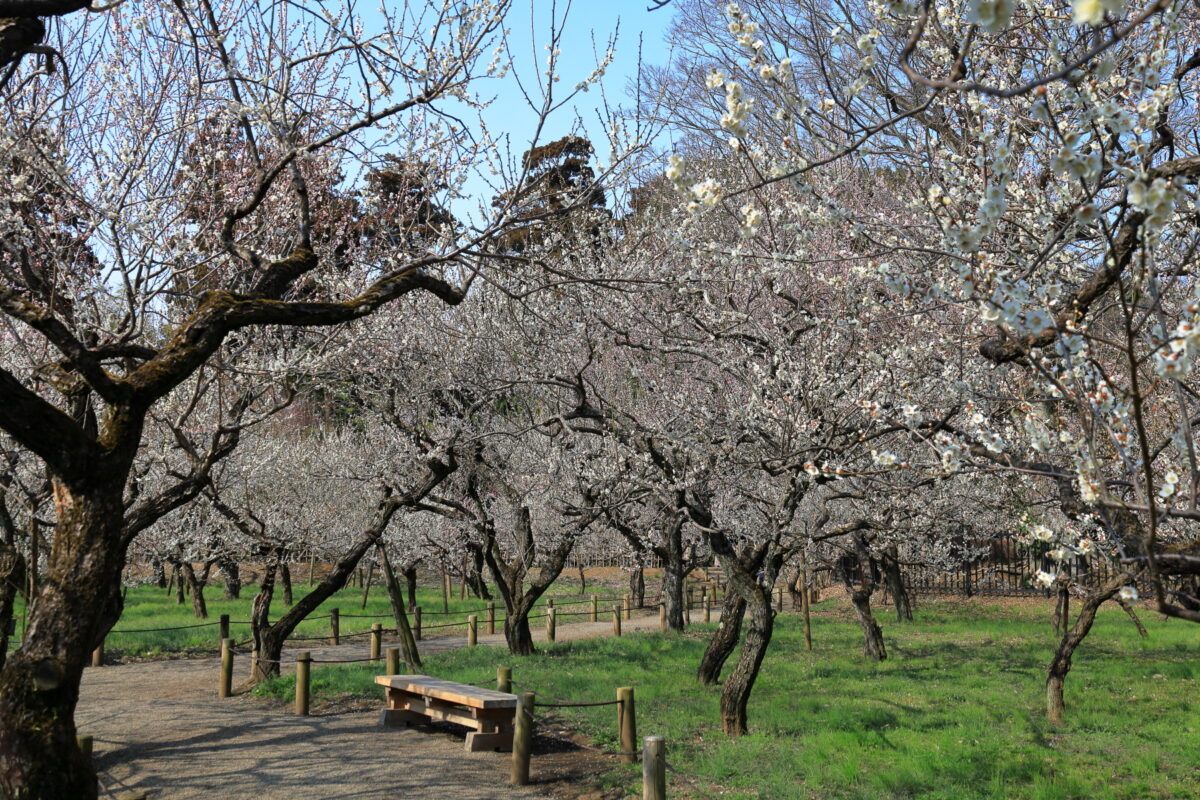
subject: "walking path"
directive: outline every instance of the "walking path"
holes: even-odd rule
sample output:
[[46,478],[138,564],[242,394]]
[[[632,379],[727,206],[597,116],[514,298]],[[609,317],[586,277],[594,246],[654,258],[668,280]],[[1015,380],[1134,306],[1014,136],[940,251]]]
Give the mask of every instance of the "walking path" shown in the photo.
[[[466,753],[462,735],[443,728],[387,729],[378,726],[378,710],[337,712],[301,717],[249,696],[220,700],[215,696],[220,664],[217,657],[127,664],[85,670],[76,717],[79,733],[94,736],[96,764],[103,789],[101,797],[118,798],[136,791],[152,798],[253,798],[257,800],[339,800],[343,798],[454,798],[458,800],[492,800],[548,797],[535,786],[522,790],[507,785],[510,756],[506,753]],[[611,622],[559,623],[556,636],[559,641],[612,635]],[[355,643],[333,647],[307,647],[314,659],[353,659],[370,655],[362,638]],[[420,643],[422,655],[465,647],[465,635],[430,639]],[[657,630],[657,614],[623,621],[624,631]],[[505,646],[502,634],[479,636],[480,646]],[[250,661],[243,655],[235,663],[240,676]],[[285,651],[284,672],[293,670],[291,654]]]

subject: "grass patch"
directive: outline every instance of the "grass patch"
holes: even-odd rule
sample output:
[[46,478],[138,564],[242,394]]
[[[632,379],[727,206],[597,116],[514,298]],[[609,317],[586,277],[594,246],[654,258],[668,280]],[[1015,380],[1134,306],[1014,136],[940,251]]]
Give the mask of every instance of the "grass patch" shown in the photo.
[[[611,700],[618,685],[636,686],[640,734],[665,734],[672,764],[707,787],[719,787],[727,798],[942,799],[977,798],[1044,800],[1195,797],[1200,778],[1196,684],[1200,628],[1172,622],[1145,619],[1151,638],[1141,641],[1121,611],[1102,611],[1092,634],[1077,653],[1067,684],[1067,725],[1055,729],[1044,721],[1043,672],[1054,643],[1047,612],[1027,607],[929,605],[922,608],[917,623],[884,628],[891,658],[880,665],[863,661],[858,626],[838,612],[814,619],[814,652],[805,651],[798,619],[781,617],[750,706],[751,734],[736,740],[721,735],[718,722],[719,689],[703,689],[692,678],[711,626],[698,626],[684,635],[632,634],[624,637],[560,643],[531,658],[517,660],[500,650],[482,647],[428,657],[426,673],[473,683],[494,674],[496,666],[513,666],[518,689],[579,701]],[[315,694],[379,694],[372,681],[379,667],[354,665],[314,669]],[[610,707],[556,711],[602,745],[616,747],[615,711]],[[258,688],[259,694],[291,698],[292,678],[282,678]],[[615,767],[631,794],[641,793],[636,770]],[[672,796],[686,796],[686,787],[675,780]]]
[[[216,583],[205,588],[208,619],[196,619],[189,599],[182,605],[176,604],[174,590],[169,594],[162,589],[144,584],[128,589],[122,616],[104,642],[108,657],[159,657],[168,654],[216,653],[219,649],[218,624],[221,613],[231,617],[231,636],[240,641],[249,639],[251,605],[258,588],[250,584],[243,587],[241,600],[224,600],[222,584]],[[364,610],[361,588],[345,588],[336,593],[295,630],[293,637],[328,637],[330,630],[327,616],[332,608],[339,608],[341,636],[370,630],[373,621],[392,628],[391,608],[385,588],[377,583],[372,587]],[[424,612],[423,625],[429,637],[447,632],[429,627],[452,622],[461,626],[451,630],[465,635],[466,615],[478,613],[482,632],[486,602],[473,597],[458,599],[456,586],[455,596],[449,602],[450,615],[441,616],[443,606],[440,589],[418,589],[417,599]],[[561,580],[537,605],[542,609],[547,599],[555,599],[558,603],[578,601],[577,584]],[[281,592],[277,585],[272,606],[272,619],[279,619],[290,607],[283,604]],[[13,645],[21,641],[25,602],[19,597],[16,608],[17,630]],[[297,601],[309,590],[306,584],[296,583],[294,589]],[[121,633],[126,630],[173,628],[183,629],[140,633]],[[497,628],[501,626],[504,613],[503,603],[497,600]],[[598,585],[594,588],[601,597],[611,594],[611,589]],[[560,616],[560,624],[578,619],[570,616]],[[580,605],[570,607],[571,612],[588,607]],[[370,615],[361,618],[351,615]]]

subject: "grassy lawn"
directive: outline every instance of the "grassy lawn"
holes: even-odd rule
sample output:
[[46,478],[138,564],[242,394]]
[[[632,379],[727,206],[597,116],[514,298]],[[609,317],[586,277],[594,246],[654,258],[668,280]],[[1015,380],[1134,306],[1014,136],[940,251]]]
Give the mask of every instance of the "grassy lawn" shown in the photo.
[[[182,605],[176,604],[174,590],[168,595],[163,589],[145,585],[129,588],[122,616],[104,643],[107,657],[157,657],[169,653],[191,654],[214,653],[219,650],[218,621],[222,613],[231,617],[231,636],[240,642],[250,638],[249,615],[257,586],[244,586],[239,600],[224,600],[222,585],[209,584],[204,593],[209,617],[198,620],[193,613],[190,598]],[[369,630],[373,622],[381,622],[386,629],[394,626],[385,587],[377,583],[371,587],[365,610],[362,606],[363,589],[347,588],[335,594],[297,628],[294,637],[328,637],[330,630],[327,616],[332,608],[339,608],[341,636]],[[449,630],[464,636],[467,614],[478,614],[481,633],[484,628],[486,602],[470,596],[459,600],[457,584],[449,605],[450,615],[442,615],[442,595],[438,588],[419,588],[417,599],[423,610],[423,628],[427,637],[445,634]],[[565,602],[578,602],[577,583],[563,581],[555,584],[548,596],[561,606]],[[276,620],[288,610],[277,585],[272,606],[271,620]],[[24,603],[18,598],[16,643],[21,639]],[[298,583],[293,586],[295,599],[300,599],[308,589],[306,584]],[[496,599],[497,629],[501,626],[504,614],[503,603]],[[120,631],[169,628],[184,627],[180,630],[126,633]],[[603,598],[611,594],[611,589],[597,585],[594,591]],[[563,607],[563,612],[586,609],[586,605]],[[564,613],[559,624],[577,619]],[[432,628],[454,622],[452,629]],[[543,608],[546,597],[537,604]]]
[[[709,791],[722,790],[725,798],[1037,798],[1193,798],[1200,794],[1200,706],[1196,680],[1200,675],[1200,627],[1143,614],[1150,637],[1141,641],[1121,610],[1103,611],[1091,635],[1078,652],[1067,685],[1067,723],[1057,730],[1044,721],[1043,674],[1054,640],[1046,608],[926,603],[918,611],[918,622],[905,625],[884,622],[890,660],[878,665],[862,660],[860,631],[848,614],[827,600],[814,622],[814,652],[805,652],[798,618],[782,617],[750,705],[751,736],[724,738],[718,725],[718,689],[703,689],[692,678],[710,626],[698,626],[683,636],[647,634],[560,644],[520,661],[491,647],[427,658],[427,673],[469,683],[486,679],[500,665],[513,666],[518,689],[579,701],[608,700],[619,685],[636,686],[639,735],[666,735],[670,763]],[[316,668],[313,692],[378,694],[372,682],[377,666]],[[616,747],[615,710],[605,708],[554,710],[601,745]],[[640,797],[640,770],[617,765],[601,781],[622,786]],[[290,677],[259,688],[262,693],[291,698]],[[690,797],[681,781],[670,779],[673,797]]]

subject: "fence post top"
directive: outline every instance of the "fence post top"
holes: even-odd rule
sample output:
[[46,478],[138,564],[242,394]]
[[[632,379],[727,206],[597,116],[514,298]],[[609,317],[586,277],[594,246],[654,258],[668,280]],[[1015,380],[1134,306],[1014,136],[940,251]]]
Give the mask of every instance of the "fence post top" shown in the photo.
[[651,736],[647,736],[644,738],[644,742],[650,744],[658,744],[664,742],[664,737],[660,735],[653,735]]
[[300,651],[297,655],[297,661],[312,661],[310,651]]

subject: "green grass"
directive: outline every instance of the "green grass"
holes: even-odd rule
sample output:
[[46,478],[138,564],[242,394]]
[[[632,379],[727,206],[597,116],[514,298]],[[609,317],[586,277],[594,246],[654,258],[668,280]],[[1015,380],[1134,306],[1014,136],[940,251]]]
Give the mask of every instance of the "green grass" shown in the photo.
[[[249,640],[251,603],[258,587],[249,585],[243,587],[241,600],[222,600],[223,586],[211,583],[205,590],[208,619],[196,619],[189,599],[182,605],[176,604],[174,590],[169,594],[157,587],[143,585],[128,589],[122,616],[104,642],[107,657],[159,657],[168,654],[192,654],[216,652],[219,648],[217,623],[221,614],[231,615],[231,637],[239,641]],[[312,614],[312,618],[327,617],[331,608],[338,608],[341,618],[339,628],[342,636],[369,630],[373,622],[381,622],[386,629],[393,626],[390,605],[385,588],[376,583],[371,589],[365,609],[361,607],[363,589],[347,588],[336,593]],[[482,632],[486,602],[470,596],[458,600],[458,586],[449,604],[450,615],[442,616],[442,597],[439,589],[418,589],[417,600],[423,611],[423,626],[427,636],[435,636],[446,632],[430,626],[456,622],[455,633],[464,634],[467,613],[479,613]],[[327,637],[330,631],[328,618],[301,622],[293,637]],[[559,581],[547,596],[560,603],[578,601],[577,586],[569,581]],[[277,586],[272,605],[271,619],[276,620],[291,607],[283,605],[281,592]],[[24,603],[18,598],[16,613],[18,624],[15,642],[21,641]],[[121,633],[126,630],[171,628],[198,625],[205,627],[189,627],[179,630],[142,633]],[[298,600],[309,589],[306,584],[296,583],[293,596]],[[503,618],[503,603],[496,599],[498,629]],[[598,584],[594,589],[602,598],[612,591]],[[572,606],[562,611],[583,609],[587,606]],[[374,618],[358,618],[349,615],[370,615]],[[560,624],[576,618],[563,616]],[[544,608],[546,596],[537,605]]]
[[[429,657],[425,672],[470,683],[492,676],[497,665],[513,666],[517,688],[580,701],[611,700],[618,685],[636,686],[639,734],[663,734],[668,738],[669,762],[708,790],[723,789],[725,798],[906,798],[943,799],[1194,798],[1200,785],[1200,708],[1196,680],[1200,675],[1200,627],[1146,618],[1151,638],[1141,641],[1122,613],[1105,611],[1077,654],[1067,684],[1067,724],[1057,729],[1044,721],[1043,672],[1054,642],[1047,611],[929,604],[920,610],[916,624],[884,624],[890,659],[878,665],[862,659],[860,630],[844,613],[831,611],[814,620],[814,652],[806,652],[797,618],[782,617],[749,708],[751,735],[731,740],[719,732],[719,689],[703,689],[691,678],[705,643],[706,625],[682,635],[637,635],[559,644],[534,657],[519,660],[490,647]],[[348,692],[378,696],[372,681],[378,667],[360,666],[316,668],[313,688],[317,696]],[[615,711],[605,708],[555,711],[602,745],[616,747]],[[637,771],[615,765],[607,779],[639,794]],[[259,688],[260,694],[291,698],[292,680],[285,677]],[[684,784],[672,778],[672,797],[688,796]]]

